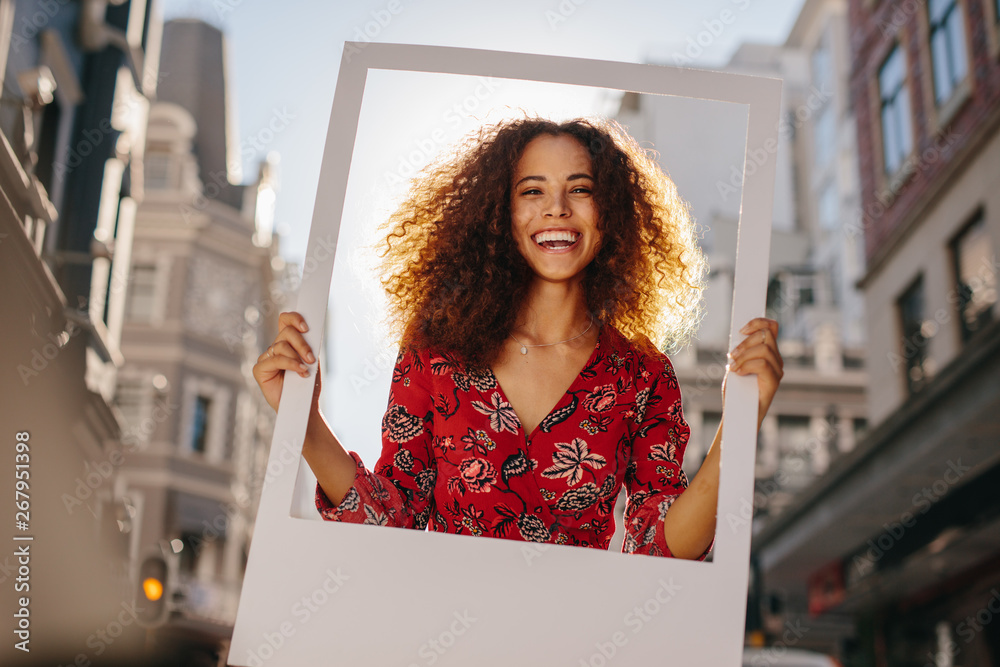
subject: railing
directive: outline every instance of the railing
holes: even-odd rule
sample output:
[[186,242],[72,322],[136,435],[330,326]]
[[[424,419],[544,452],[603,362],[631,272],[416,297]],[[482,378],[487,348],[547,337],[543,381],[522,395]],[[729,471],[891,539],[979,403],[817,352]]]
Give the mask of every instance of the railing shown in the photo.
[[41,183],[32,175],[26,172],[4,133],[0,131],[0,181],[4,186],[4,191],[25,228],[25,232],[35,249],[36,254],[41,255],[46,225],[51,223],[57,218],[57,213]]

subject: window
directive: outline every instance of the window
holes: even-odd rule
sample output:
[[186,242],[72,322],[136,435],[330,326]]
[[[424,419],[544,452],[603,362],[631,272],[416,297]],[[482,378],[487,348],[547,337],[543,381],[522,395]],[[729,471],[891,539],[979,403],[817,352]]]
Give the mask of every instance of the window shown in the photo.
[[181,573],[194,573],[197,564],[199,553],[202,548],[204,540],[203,535],[193,531],[183,531],[179,539],[181,543],[178,559],[178,568]]
[[222,463],[231,453],[231,431],[234,425],[235,412],[240,412],[232,409],[233,388],[220,382],[218,378],[199,376],[192,372],[187,374],[183,382],[181,403],[182,407],[180,430],[181,436],[178,446],[182,454],[203,462],[213,464]]
[[[825,165],[829,160],[835,146],[835,130],[836,118],[835,105],[830,103],[829,95],[820,96],[820,102],[824,105],[817,110],[813,127],[814,137],[814,156],[816,165]],[[832,56],[829,44],[829,32],[823,34],[818,46],[811,56],[812,82],[814,89],[826,92],[832,91],[834,85]]]
[[156,287],[156,276],[157,270],[155,265],[145,264],[137,264],[132,267],[126,309],[127,317],[130,321],[149,322],[153,319]]
[[892,50],[881,67],[878,75],[880,95],[883,153],[885,172],[889,175],[895,174],[912,150],[912,140],[909,111],[910,104],[906,81],[905,58],[898,43]]
[[924,329],[924,293],[922,276],[907,289],[899,299],[898,304],[903,338],[902,345],[902,354],[905,366],[907,387],[910,393],[915,393],[924,387],[927,380],[925,368],[927,341]]
[[950,98],[956,87],[966,76],[967,69],[963,17],[957,0],[929,0],[928,9],[930,29],[930,46],[936,102],[939,106]]
[[997,277],[994,252],[981,210],[975,218],[959,235],[952,244],[953,262],[956,273],[957,302],[962,338],[965,342],[993,320],[992,309],[997,300]]
[[202,453],[206,452],[208,438],[208,427],[211,404],[212,402],[210,398],[203,395],[198,395],[195,401],[195,405],[192,428],[192,432],[191,447],[193,451]]
[[856,443],[864,438],[868,431],[867,419],[855,417],[852,421],[853,436]]
[[835,115],[833,105],[827,104],[817,112],[817,114],[813,129],[814,133],[814,154],[815,164],[821,167],[827,164],[833,155],[836,143]]
[[148,189],[155,190],[170,189],[173,185],[171,175],[172,160],[169,154],[165,153],[150,152],[145,157],[145,185]]
[[793,296],[795,304],[799,307],[813,305],[817,302],[817,283],[815,274],[811,273],[803,273],[805,274],[794,275],[789,288],[794,289]]
[[[842,260],[837,259],[832,261],[827,265],[826,269],[828,273],[830,289],[830,304],[840,307],[843,307],[844,289],[844,272]],[[846,338],[846,331],[844,333]]]
[[37,158],[35,169],[36,176],[49,193],[53,192],[53,179],[57,170],[65,165],[57,166],[55,158],[58,130],[61,123],[61,107],[58,96],[43,108],[41,123],[36,146]]
[[820,195],[818,203],[818,218],[821,228],[828,230],[836,230],[839,225],[839,198],[835,181],[831,181],[824,188]]
[[790,491],[798,491],[807,485],[812,476],[808,453],[810,441],[810,420],[809,416],[783,415],[778,415],[777,419],[778,431],[779,469],[785,477],[787,481],[784,487]]
[[816,88],[821,89],[832,87],[834,82],[832,67],[832,54],[830,48],[830,43],[829,32],[824,32],[816,49],[812,54],[811,63],[813,84]]

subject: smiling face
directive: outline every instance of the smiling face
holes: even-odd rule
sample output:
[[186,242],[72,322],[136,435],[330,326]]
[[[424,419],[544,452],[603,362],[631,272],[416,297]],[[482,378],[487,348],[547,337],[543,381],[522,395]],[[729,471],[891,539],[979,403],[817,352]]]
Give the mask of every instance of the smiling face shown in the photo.
[[511,196],[512,232],[520,252],[539,279],[555,282],[582,279],[584,269],[596,256],[601,241],[596,204],[593,197],[594,181],[591,160],[585,147],[572,136],[543,134],[527,144],[515,168]]

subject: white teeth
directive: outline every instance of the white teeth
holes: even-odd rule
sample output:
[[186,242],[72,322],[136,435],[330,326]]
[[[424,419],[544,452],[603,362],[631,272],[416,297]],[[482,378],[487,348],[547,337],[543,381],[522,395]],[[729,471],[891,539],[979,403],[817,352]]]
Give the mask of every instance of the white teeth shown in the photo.
[[535,235],[534,240],[539,244],[549,241],[556,241],[575,242],[579,236],[577,233],[569,231],[544,231]]

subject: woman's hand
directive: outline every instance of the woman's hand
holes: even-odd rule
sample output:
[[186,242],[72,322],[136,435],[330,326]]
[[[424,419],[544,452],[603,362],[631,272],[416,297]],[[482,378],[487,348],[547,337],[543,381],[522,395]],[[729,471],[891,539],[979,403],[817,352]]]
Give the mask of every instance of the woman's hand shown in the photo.
[[[721,423],[704,461],[688,487],[676,500],[664,518],[664,534],[667,543],[675,557],[696,558],[711,542],[717,527],[717,510],[721,453],[721,438],[722,428]],[[778,322],[765,318],[754,318],[739,331],[747,337],[729,354],[730,360],[722,386],[724,395],[729,372],[744,375],[752,374],[757,376],[759,391],[758,429],[769,408],[783,375],[783,360],[777,348]]]
[[[282,312],[279,317],[279,332],[271,346],[260,356],[253,368],[253,375],[269,405],[277,411],[280,399],[285,371],[289,370],[297,373],[303,377],[308,377],[310,373],[308,365],[317,361],[302,334],[309,330],[303,317],[295,312]],[[313,400],[315,406],[320,391],[321,383],[318,364]]]
[[759,404],[758,425],[762,421],[769,408],[783,376],[783,360],[777,346],[778,324],[775,320],[764,318],[755,318],[749,322],[739,331],[747,336],[730,354],[729,371],[740,375],[757,374],[759,393]]
[[[356,476],[357,464],[335,436],[319,410],[318,403],[321,387],[319,363],[316,367],[316,379],[310,413],[302,448],[302,455],[310,466],[324,492],[333,504],[339,504],[350,489]],[[292,371],[305,378],[311,374],[307,364],[317,363],[315,357],[302,334],[310,330],[303,317],[297,312],[282,312],[279,317],[279,332],[274,342],[259,358],[253,369],[253,375],[268,403],[277,411],[281,394],[285,372]]]

